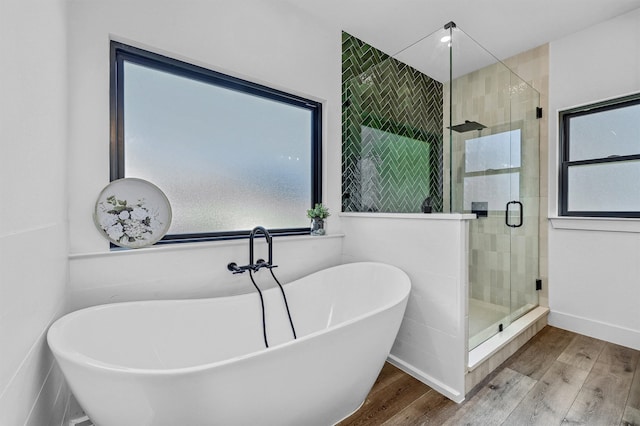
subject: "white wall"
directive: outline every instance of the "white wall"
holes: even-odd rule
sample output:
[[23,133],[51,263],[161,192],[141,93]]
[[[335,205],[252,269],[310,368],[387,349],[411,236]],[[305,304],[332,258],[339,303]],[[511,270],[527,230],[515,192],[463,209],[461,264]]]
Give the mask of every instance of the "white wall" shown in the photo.
[[2,149],[0,156],[0,425],[44,425],[61,423],[66,401],[66,387],[46,345],[45,334],[48,327],[64,310],[68,244],[67,239],[65,171],[67,160],[67,79],[66,46],[66,6],[62,0],[3,0],[0,9],[0,138]]
[[640,348],[640,220],[582,220],[553,218],[557,213],[558,111],[572,107],[640,91],[640,8],[636,10],[551,43],[550,47],[549,118],[549,202],[550,206],[549,247],[549,283],[550,324],[634,348]]
[[[102,188],[109,183],[109,41],[114,39],[324,102],[324,199],[334,213],[340,209],[340,122],[341,44],[340,31],[332,30],[277,2],[220,0],[179,2],[138,1],[134,2],[78,0],[69,2],[70,131],[69,200],[70,242],[70,288],[71,308],[116,301],[150,298],[203,297],[251,290],[247,276],[232,276],[225,268],[229,261],[244,263],[248,258],[247,241],[189,244],[110,254],[108,244],[95,229],[92,218],[95,201]],[[341,240],[333,238],[309,238],[279,238],[275,239],[274,260],[281,266],[276,272],[286,281],[340,262]],[[339,219],[336,214],[328,223],[330,234],[339,232]],[[117,271],[117,279],[113,279],[112,271]]]
[[[324,127],[323,184],[324,201],[334,213],[339,211],[341,186],[341,64],[340,31],[332,30],[279,3],[256,0],[162,1],[70,0],[68,4],[69,58],[69,112],[70,116],[69,183],[69,311],[97,304],[130,300],[207,297],[253,291],[247,275],[232,275],[226,268],[227,263],[234,261],[240,264],[248,261],[248,244],[246,240],[225,242],[183,244],[120,252],[110,252],[108,242],[102,238],[94,226],[92,216],[96,198],[109,179],[109,41],[113,39],[242,78],[323,102]],[[317,270],[340,263],[342,247],[339,218],[336,214],[328,220],[328,237],[278,237],[274,243],[274,261],[280,267],[274,271],[283,283]],[[259,241],[256,256],[264,256],[265,244]]]
[[465,396],[465,379],[468,352],[467,337],[468,312],[467,305],[468,283],[468,221],[476,215],[442,214],[385,214],[343,213],[342,224],[345,231],[344,254],[345,262],[364,261],[379,261],[399,267],[410,276],[412,289],[402,324],[391,352],[391,361],[399,367],[413,375],[456,402],[461,402]]
[[[107,302],[145,298],[202,297],[250,290],[245,277],[232,277],[225,268],[228,262],[246,260],[246,241],[175,246],[124,253],[110,253],[108,245],[92,226],[92,209],[99,191],[108,183],[109,157],[109,41],[111,37],[254,81],[324,102],[324,198],[335,213],[340,205],[340,31],[327,29],[289,9],[258,1],[154,2],[34,0],[29,2],[11,0],[2,2],[0,14],[0,118],[2,139],[0,225],[0,425],[61,424],[69,392],[46,345],[46,327],[67,310]],[[274,251],[280,277],[284,282],[340,262],[343,240],[339,237],[277,239]],[[329,221],[329,233],[337,234],[340,230],[338,217]],[[68,304],[64,295],[69,281]]]

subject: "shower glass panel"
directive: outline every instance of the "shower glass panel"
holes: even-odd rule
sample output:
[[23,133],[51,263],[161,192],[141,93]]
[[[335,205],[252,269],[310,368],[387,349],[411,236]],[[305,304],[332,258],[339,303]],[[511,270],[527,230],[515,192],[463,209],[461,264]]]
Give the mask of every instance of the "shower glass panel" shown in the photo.
[[512,215],[519,215],[519,218],[510,218],[511,269],[510,285],[511,293],[510,318],[511,322],[523,315],[538,305],[538,293],[536,289],[536,281],[539,277],[539,210],[540,206],[539,191],[539,122],[537,114],[540,102],[539,93],[517,75],[510,72],[510,100],[511,128],[521,128],[521,160],[520,173],[521,177],[518,189],[512,186],[512,199],[520,203],[517,208],[512,211]]
[[499,332],[538,304],[536,281],[538,274],[539,156],[539,126],[537,118],[539,94],[529,85],[458,28],[452,30],[452,73],[450,106],[452,129],[450,136],[451,164],[451,212],[476,213],[478,219],[470,222],[469,248],[469,350],[473,348]]
[[397,52],[388,55],[343,32],[343,211],[397,212],[408,213],[420,212],[423,200],[428,198],[432,213],[475,213],[478,219],[470,221],[469,250],[469,349],[476,347],[538,304],[536,281],[538,273],[539,153],[538,92],[456,26],[451,23]]

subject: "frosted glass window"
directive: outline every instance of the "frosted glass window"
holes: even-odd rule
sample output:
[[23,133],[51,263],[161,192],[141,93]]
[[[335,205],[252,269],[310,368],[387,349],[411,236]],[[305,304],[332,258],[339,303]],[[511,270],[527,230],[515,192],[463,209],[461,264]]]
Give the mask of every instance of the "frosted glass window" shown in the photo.
[[487,203],[488,211],[496,211],[505,210],[507,202],[519,199],[521,155],[521,129],[517,129],[465,140],[465,172],[463,193],[464,205],[464,210],[471,211],[473,202]]
[[570,133],[571,143],[569,152],[571,161],[575,161],[602,158],[613,156],[622,156],[640,154],[640,104],[624,107],[570,118]]
[[561,171],[559,182],[559,214],[569,216],[622,217],[640,217],[640,93],[617,99],[560,112]]
[[471,172],[496,170],[521,167],[521,156],[520,152],[521,142],[521,130],[517,129],[511,131],[465,140],[465,170],[467,173]]
[[570,211],[640,211],[640,164],[640,160],[600,164],[590,164],[571,167],[568,173],[568,183],[569,189],[568,206]]
[[259,225],[276,232],[298,233],[308,232],[307,209],[320,200],[319,182],[320,104],[200,68],[194,73],[193,66],[144,52],[142,60],[127,49],[118,61],[120,104],[119,118],[120,134],[117,159],[118,177],[138,177],[152,182],[164,191],[172,205],[173,217],[168,239],[231,236],[235,233],[242,234]]

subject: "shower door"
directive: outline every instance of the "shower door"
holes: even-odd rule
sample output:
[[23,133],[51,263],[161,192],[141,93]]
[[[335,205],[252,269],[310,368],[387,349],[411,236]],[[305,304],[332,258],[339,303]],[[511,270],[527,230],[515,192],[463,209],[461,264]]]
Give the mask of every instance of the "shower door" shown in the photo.
[[511,250],[510,281],[511,298],[510,307],[510,322],[518,318],[538,305],[539,249],[539,119],[541,112],[539,108],[539,93],[514,74],[511,74],[511,100],[510,105],[512,127],[520,128],[520,175],[518,188],[511,187],[512,201],[505,206],[505,224],[509,229]]
[[464,161],[461,168],[459,193],[462,194],[462,211],[476,213],[478,219],[470,223],[469,251],[469,350],[473,348],[507,327],[515,320],[537,305],[536,281],[538,277],[539,149],[539,123],[537,119],[538,93],[512,73],[509,80],[509,96],[504,101],[506,113],[501,123],[485,121],[482,129],[456,135]]

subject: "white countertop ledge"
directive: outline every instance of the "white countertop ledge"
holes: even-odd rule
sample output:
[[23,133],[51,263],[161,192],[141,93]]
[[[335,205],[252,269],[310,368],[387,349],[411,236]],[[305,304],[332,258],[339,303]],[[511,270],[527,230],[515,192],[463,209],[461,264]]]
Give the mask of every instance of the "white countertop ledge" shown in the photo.
[[346,212],[337,214],[341,217],[350,218],[362,218],[385,219],[405,219],[428,220],[451,220],[455,221],[472,220],[476,219],[476,214],[446,213],[390,213],[368,212]]
[[[103,252],[71,253],[68,257],[70,259],[75,259],[99,257],[127,256],[187,250],[212,249],[216,249],[234,246],[249,246],[248,238],[200,242],[190,242],[170,244],[162,244],[144,248],[134,249],[121,249],[121,248],[110,250],[108,249]],[[339,233],[329,234],[321,236],[302,235],[284,236],[273,235],[275,245],[306,241],[320,243],[338,238],[343,238],[345,234]],[[266,243],[261,234],[255,243],[259,245]]]

